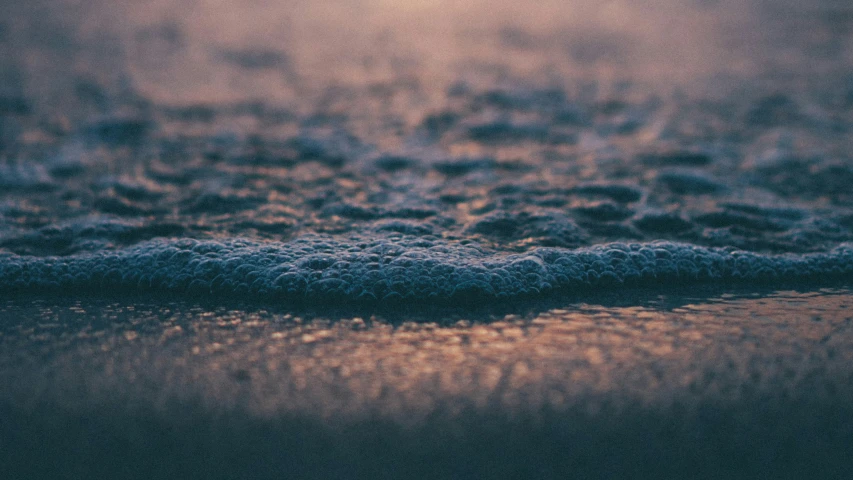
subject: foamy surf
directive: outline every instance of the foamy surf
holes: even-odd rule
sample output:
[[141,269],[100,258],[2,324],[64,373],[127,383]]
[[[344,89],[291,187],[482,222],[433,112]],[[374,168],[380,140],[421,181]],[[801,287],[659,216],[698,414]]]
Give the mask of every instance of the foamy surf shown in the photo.
[[154,239],[123,249],[57,257],[37,257],[8,254],[0,256],[0,290],[8,294],[15,292],[95,292],[104,295],[119,291],[154,291],[222,297],[251,297],[270,300],[303,300],[311,302],[348,301],[371,302],[397,300],[433,302],[464,298],[487,300],[531,296],[571,290],[619,288],[624,285],[681,285],[693,283],[748,281],[761,283],[804,279],[853,280],[853,244],[845,243],[825,253],[771,255],[724,248],[711,248],[671,242],[613,243],[578,249],[540,247],[518,254],[501,253],[472,244],[463,244],[421,237],[393,236],[378,238],[308,236],[286,243],[235,239],[216,241]]

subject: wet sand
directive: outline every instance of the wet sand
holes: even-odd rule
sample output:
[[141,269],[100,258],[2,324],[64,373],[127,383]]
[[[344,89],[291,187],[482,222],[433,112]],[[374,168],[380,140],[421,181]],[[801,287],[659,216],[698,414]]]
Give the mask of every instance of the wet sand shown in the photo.
[[838,479],[850,474],[853,427],[853,296],[848,288],[727,292],[694,290],[664,294],[636,291],[558,304],[559,299],[516,306],[515,314],[498,305],[487,311],[363,311],[357,318],[330,311],[296,315],[275,307],[202,304],[142,297],[120,302],[98,299],[17,299],[1,305],[0,356],[2,462],[15,478],[371,478],[801,478],[807,476]]

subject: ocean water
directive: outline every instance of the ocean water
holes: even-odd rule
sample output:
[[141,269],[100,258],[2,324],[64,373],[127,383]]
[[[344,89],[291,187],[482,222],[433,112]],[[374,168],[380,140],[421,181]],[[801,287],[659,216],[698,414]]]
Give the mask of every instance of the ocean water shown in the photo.
[[[251,292],[272,296],[382,300],[385,296],[432,300],[470,292],[483,297],[503,297],[581,285],[725,281],[850,275],[853,216],[849,185],[853,175],[850,153],[851,98],[849,10],[834,4],[797,11],[795,5],[756,2],[728,10],[721,5],[694,4],[669,11],[667,1],[644,13],[625,5],[544,4],[525,16],[510,4],[484,17],[485,7],[475,3],[455,15],[449,6],[345,2],[327,8],[298,3],[249,7],[187,1],[206,21],[174,12],[183,2],[157,2],[147,6],[55,3],[15,6],[3,29],[4,67],[0,223],[0,284],[5,290],[148,289],[230,296]],[[697,32],[680,46],[673,40],[695,25]],[[345,20],[348,8],[365,18],[356,26]],[[640,27],[674,21],[668,31]],[[410,31],[408,23],[421,16],[425,23]],[[235,16],[243,22],[221,30]]]
[[[403,450],[439,440],[438,431],[463,421],[456,437],[475,452],[485,439],[526,425],[512,442],[540,445],[585,435],[605,444],[621,432],[607,412],[626,424],[615,468],[622,473],[685,441],[692,460],[642,474],[680,477],[708,449],[708,463],[725,462],[720,443],[763,442],[771,446],[724,470],[733,474],[800,466],[813,445],[825,445],[827,472],[846,454],[839,435],[850,431],[848,393],[847,336],[828,348],[827,323],[847,332],[853,250],[853,11],[846,1],[656,0],[640,6],[621,1],[472,2],[356,0],[227,3],[215,0],[37,1],[4,5],[0,26],[0,296],[3,402],[28,460],[52,431],[65,446],[88,442],[69,472],[135,475],[84,461],[107,448],[97,435],[153,450],[139,457],[113,450],[115,462],[153,461],[173,443],[200,441],[183,427],[157,441],[185,408],[211,436],[188,462],[198,468],[237,427],[210,420],[220,414],[252,425],[239,437],[266,452],[292,427],[318,442],[274,466],[290,465],[314,450],[315,476],[430,476],[423,459],[392,448],[402,463],[380,475],[382,460],[357,467],[341,445],[359,438],[378,450],[407,435]],[[537,365],[543,344],[503,341],[507,321],[525,338],[541,338],[543,320],[560,328],[585,324],[599,341],[579,346],[557,335],[554,371]],[[447,367],[450,384],[426,382],[401,363],[435,347],[438,357],[423,358],[437,376],[453,357],[484,364],[490,354],[501,374]],[[592,453],[562,456],[543,446],[542,475],[560,477],[570,467],[607,477],[608,460]],[[641,330],[655,348],[685,353],[659,370],[654,355],[626,358],[610,327]],[[472,466],[438,448],[448,478],[502,476],[478,459]],[[786,428],[807,430],[802,438],[780,434],[760,412],[766,403],[774,412],[803,411]],[[391,381],[372,359],[349,381],[340,369],[349,362],[384,355],[403,371]],[[693,394],[688,379],[729,371],[725,392]],[[808,351],[820,352],[813,379],[784,376]],[[675,428],[652,435],[655,451],[637,449],[641,429],[662,422]],[[193,363],[192,350],[216,344],[225,357]],[[269,357],[278,347],[248,324],[300,346]],[[200,347],[182,336],[201,321],[209,341]],[[494,337],[494,352],[486,354],[460,338]],[[193,472],[167,455],[159,476]],[[514,384],[512,369],[523,358],[531,382]],[[645,329],[659,328],[647,315],[665,319],[667,344]],[[658,299],[698,306],[702,321]],[[546,410],[558,427],[545,431],[532,419]],[[115,414],[88,430],[100,404]],[[234,465],[258,465],[249,450],[239,450]],[[503,476],[534,475],[522,459]],[[832,391],[802,406],[817,383]],[[782,375],[766,390],[756,387],[769,371]],[[288,361],[287,375],[255,370]],[[158,343],[169,331],[182,339],[172,347]],[[372,441],[353,433],[356,424],[376,433]],[[95,344],[77,343],[91,330],[101,332]],[[394,357],[400,334],[409,340],[404,354]],[[723,351],[746,349],[734,364]],[[39,414],[52,422],[26,427]],[[274,443],[251,443],[267,432]],[[730,422],[742,415],[748,432]],[[517,395],[515,403],[487,399]],[[496,375],[498,387],[480,380]],[[605,306],[587,309],[595,297]]]

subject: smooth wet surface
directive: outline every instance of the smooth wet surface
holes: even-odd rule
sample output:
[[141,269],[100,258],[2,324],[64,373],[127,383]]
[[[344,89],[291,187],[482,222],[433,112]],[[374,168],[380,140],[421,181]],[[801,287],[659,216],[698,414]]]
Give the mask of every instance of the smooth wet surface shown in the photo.
[[670,478],[768,475],[795,478],[811,470],[827,477],[848,473],[853,431],[853,296],[849,289],[825,288],[820,290],[671,295],[599,297],[592,303],[575,302],[560,308],[525,306],[523,314],[448,312],[429,323],[415,312],[385,313],[355,318],[313,314],[301,315],[249,305],[205,305],[140,298],[132,302],[63,299],[7,301],[0,308],[0,373],[6,462],[24,475],[74,476],[78,474],[135,477],[188,475],[196,477],[253,478],[290,470],[306,477],[398,478],[402,477],[487,478],[633,475]]

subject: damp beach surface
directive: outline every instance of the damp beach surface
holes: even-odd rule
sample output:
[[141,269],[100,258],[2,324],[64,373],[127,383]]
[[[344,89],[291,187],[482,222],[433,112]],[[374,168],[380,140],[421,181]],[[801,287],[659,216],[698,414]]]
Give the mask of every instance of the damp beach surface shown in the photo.
[[0,473],[11,478],[591,478],[848,477],[853,435],[853,343],[850,308],[853,300],[853,10],[847,2],[657,0],[638,6],[622,1],[472,2],[355,0],[232,3],[207,0],[101,1],[33,1],[4,6],[0,26]]
[[210,305],[145,297],[120,302],[62,298],[9,301],[0,306],[0,380],[4,463],[15,478],[67,478],[92,475],[116,478],[248,478],[288,476],[303,478],[552,478],[579,477],[704,478],[804,477],[843,478],[851,473],[853,324],[851,291],[843,287],[778,291],[678,291],[668,294],[638,291],[552,306],[547,301],[518,305],[512,314],[499,307],[486,311],[387,312],[358,317],[331,311],[298,316],[255,304]]

